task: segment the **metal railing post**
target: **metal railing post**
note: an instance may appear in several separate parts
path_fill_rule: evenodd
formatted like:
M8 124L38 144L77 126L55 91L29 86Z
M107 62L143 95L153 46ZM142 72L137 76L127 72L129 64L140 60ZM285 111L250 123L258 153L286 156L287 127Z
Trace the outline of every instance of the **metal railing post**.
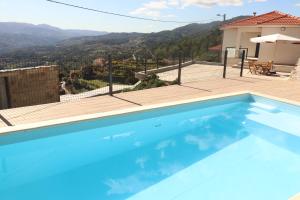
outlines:
M146 77L147 75L147 59L144 59L144 73Z
M228 50L225 50L224 58L224 62L223 75L224 80L226 78L226 74L227 62Z
M244 67L245 57L246 53L245 55L246 51L244 50L243 49L242 58L241 66L240 77L244 76L243 75L243 71Z
M138 59L140 58L136 57L136 69L138 69L139 61Z
M179 56L178 72L178 84L181 85L181 75L182 61L182 53L180 53Z
M108 55L108 60L109 74L109 95L111 95L112 97L113 93L113 84L112 69L112 59L111 55Z

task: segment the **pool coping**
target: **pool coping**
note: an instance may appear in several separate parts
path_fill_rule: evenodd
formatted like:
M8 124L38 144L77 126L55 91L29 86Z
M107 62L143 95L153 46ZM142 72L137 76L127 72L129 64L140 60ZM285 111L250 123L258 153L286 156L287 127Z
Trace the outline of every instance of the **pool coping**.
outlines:
M71 123L90 120L101 118L118 115L129 113L133 113L138 112L155 109L165 107L174 106L182 104L186 104L196 102L198 102L227 97L242 95L246 95L246 94L259 96L274 100L293 105L300 106L300 102L290 100L260 93L251 91L239 91L239 92L219 94L217 95L213 95L197 98L188 99L186 100L174 101L166 103L155 104L151 105L136 107L99 113L80 115L75 117L71 117L63 118L52 120L48 120L40 122L24 124L19 125L0 128L0 135L5 134L10 134L14 132L46 127L57 125L61 125Z

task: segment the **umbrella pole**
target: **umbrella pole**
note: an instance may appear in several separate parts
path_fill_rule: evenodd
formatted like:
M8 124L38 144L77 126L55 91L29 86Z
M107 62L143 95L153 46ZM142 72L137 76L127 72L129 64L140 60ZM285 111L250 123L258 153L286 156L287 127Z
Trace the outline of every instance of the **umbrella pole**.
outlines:
M275 61L277 49L277 42L275 42L275 44L273 56L273 64L275 64ZM273 71L273 67L272 65L272 69Z

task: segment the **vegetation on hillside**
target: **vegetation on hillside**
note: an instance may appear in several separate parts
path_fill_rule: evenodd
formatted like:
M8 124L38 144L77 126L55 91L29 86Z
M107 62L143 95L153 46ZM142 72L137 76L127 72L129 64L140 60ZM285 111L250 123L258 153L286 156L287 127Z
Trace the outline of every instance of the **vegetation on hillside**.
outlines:
M65 84L65 90L66 90L70 93L72 94L76 94L92 90L98 89L104 87L105 87L109 84L108 83L101 80L94 80L76 79L66 79ZM65 94L67 92L63 90L62 91L61 89L61 94Z
M64 82L67 89L72 93L76 93L95 89L107 86L108 78L107 55L111 54L113 58L113 79L115 83L133 85L138 81L135 77L135 72L144 71L145 67L151 69L158 67L177 63L180 54L185 62L193 58L208 61L218 61L219 57L218 52L210 52L208 48L217 45L221 43L221 32L218 27L222 24L217 21L205 24L190 24L173 30L147 34L139 33L113 33L100 36L80 37L68 39L51 46L34 46L29 49L25 48L0 55L0 69L28 67L47 65L57 65L60 69L60 80ZM151 77L142 82L136 89L142 88L155 87L169 83L162 81L157 77ZM30 38L25 40L30 43ZM100 65L97 61L101 61ZM48 27L41 27L44 29Z
M178 41L171 42L169 43L165 43L158 45L153 48L154 54L158 56L156 57L163 58L167 57L170 58L175 58L178 56L178 52L182 52L184 57L192 58L190 57L196 58L201 60L212 61L218 61L218 54L214 52L209 52L208 49L209 47L217 45L221 43L221 31L217 28L213 28L215 29L211 30L204 34L200 35L195 35L183 38Z
M126 89L122 91L124 92L133 91L147 89L153 88L166 86L171 85L177 84L178 82L177 80L171 81L165 81L158 78L160 77L155 74L152 74L148 76L143 80L136 86L132 89Z
M55 62L62 64L68 68L73 67L66 63L69 63L73 61L77 63L84 62L87 60L92 60L98 57L104 57L108 54L112 54L116 60L130 59L134 55L137 57L158 58L172 59L178 57L179 51L182 51L185 57L191 57L193 51L193 56L198 57L203 57L203 52L207 51L207 46L220 43L220 32L218 29L221 22L212 22L207 24L192 24L169 31L164 31L156 33L145 34L139 33L113 33L101 36L83 37L68 39L58 43L54 46L35 46L29 49L24 49L12 52L2 55L2 57L7 57L17 61L32 60L36 59L49 62Z

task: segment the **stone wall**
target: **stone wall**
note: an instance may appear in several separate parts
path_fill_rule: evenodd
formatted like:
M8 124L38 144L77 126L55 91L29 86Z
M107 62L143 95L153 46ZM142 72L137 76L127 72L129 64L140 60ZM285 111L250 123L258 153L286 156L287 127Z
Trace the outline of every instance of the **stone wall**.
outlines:
M0 71L0 77L6 77L7 91L7 96L9 104L9 108L28 106L42 104L51 103L60 101L59 90L59 72L58 67L54 66L43 66L39 67L21 69L9 70L4 70Z

